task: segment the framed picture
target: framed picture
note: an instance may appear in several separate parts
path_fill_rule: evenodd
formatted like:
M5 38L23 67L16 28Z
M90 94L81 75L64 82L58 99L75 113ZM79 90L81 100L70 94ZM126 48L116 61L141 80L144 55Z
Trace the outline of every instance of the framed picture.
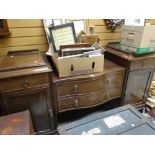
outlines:
M73 23L69 23L60 25L57 26L49 27L49 30L51 39L53 46L55 52L59 52L60 50L60 45L75 44L76 42L76 35L74 25Z

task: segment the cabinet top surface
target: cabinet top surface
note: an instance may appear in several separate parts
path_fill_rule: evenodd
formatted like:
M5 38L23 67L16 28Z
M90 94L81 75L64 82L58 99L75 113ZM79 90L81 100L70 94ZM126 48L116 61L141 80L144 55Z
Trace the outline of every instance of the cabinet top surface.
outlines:
M35 74L44 72L48 72L52 70L47 66L47 65L41 54L38 52L31 52L33 53L19 54L12 54L4 56L0 56L0 79L9 77L20 76L30 74Z
M83 75L70 77L60 78L55 74L53 72L53 81L54 83L61 82L69 80L78 80L83 79L87 79L91 78L90 79L99 77L104 75L107 74L113 73L119 71L125 71L125 68L118 65L106 59L104 59L104 70L103 72L90 74Z
M27 134L26 135L31 134L29 133L30 129L30 117L29 119L30 115L28 110L26 111L20 112L13 114L0 117L0 134L5 135L23 135Z
M155 53L152 53L138 56L131 54L133 53L128 53L122 50L119 44L120 43L110 43L106 46L108 47L105 47L105 50L108 52L123 58L130 61L142 60L143 59L154 58L155 60Z

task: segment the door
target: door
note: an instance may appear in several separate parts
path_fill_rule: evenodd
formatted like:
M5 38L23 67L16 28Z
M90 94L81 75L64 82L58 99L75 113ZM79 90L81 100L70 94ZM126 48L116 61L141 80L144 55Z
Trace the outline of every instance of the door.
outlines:
M148 93L148 89L150 85L151 79L152 81L152 76L153 70L151 69L146 69L148 70L143 70L133 71L129 72L128 79L126 87L124 100L124 104L134 104L142 102L141 103L146 99Z
M51 103L51 99L50 88L39 88L41 89L30 90L14 92L15 93L10 93L2 94L3 102L5 108L6 114L10 114L26 110L30 110L31 115L34 128L34 131L37 133L42 133L49 132L55 130L55 125L53 117L53 109Z

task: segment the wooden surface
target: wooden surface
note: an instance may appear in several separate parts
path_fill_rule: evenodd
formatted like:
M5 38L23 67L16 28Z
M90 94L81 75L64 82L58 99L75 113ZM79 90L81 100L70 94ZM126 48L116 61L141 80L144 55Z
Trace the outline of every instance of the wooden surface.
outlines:
M55 100L57 107L58 114L59 112L63 112L69 110L77 109L88 108L100 105L107 102L107 101L121 97L121 94L124 76L124 68L112 62L105 59L104 70L104 71L100 73L90 74L78 76L62 78L58 78L58 76L57 75L53 73L52 75L53 79L55 96Z
M143 60L144 58L144 60L150 58L154 58L155 57L155 53L151 53L146 55L142 55L136 56L130 53L126 52L123 50L121 48L119 43L111 43L107 45L108 46L104 48L108 51L110 51L108 52L116 55L126 60L131 61ZM110 50L107 49L111 48L110 49Z
M36 53L29 54L28 58L26 54L22 54L17 56L16 55L2 56L0 58L0 71L4 71L11 70L20 69L32 67L39 66L44 66L46 65L42 57L38 51L37 55ZM21 59L23 61L18 61Z
M141 109L145 104L147 97L149 88L153 77L155 66L155 54L153 53L145 55L140 56L136 56L132 54L130 54L124 51L120 50L119 42L118 44L109 44L106 48L105 57L110 60L126 68L126 71L122 96L122 103L123 105L127 104L131 104L135 106L136 108Z
M29 111L27 111L29 110L25 111L9 115L1 117L0 118L0 135L29 135L34 134L34 133L31 117Z
M0 75L0 104L2 111L2 115L12 114L15 113L26 110L30 110L35 134L46 134L54 132L56 129L56 122L54 121L55 113L54 106L52 100L52 96L51 73L52 71L48 64L45 61L40 53L33 50L27 51L19 51L9 52L7 56L4 56L0 64L1 68Z

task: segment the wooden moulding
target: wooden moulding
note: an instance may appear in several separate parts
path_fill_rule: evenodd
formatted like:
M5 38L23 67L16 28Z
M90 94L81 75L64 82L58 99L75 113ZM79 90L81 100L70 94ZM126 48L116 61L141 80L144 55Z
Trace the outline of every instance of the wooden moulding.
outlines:
M5 19L0 19L0 37L8 35L10 35L9 28L8 27L7 20Z

